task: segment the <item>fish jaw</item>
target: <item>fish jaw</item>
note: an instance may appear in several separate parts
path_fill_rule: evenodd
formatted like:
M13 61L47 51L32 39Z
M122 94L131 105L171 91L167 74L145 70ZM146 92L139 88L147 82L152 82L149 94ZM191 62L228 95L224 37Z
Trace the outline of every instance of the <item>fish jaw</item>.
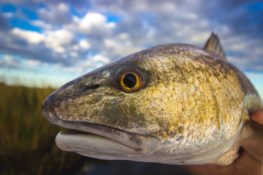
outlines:
M71 152L75 152L79 154L84 156L91 157L99 159L112 160L136 160L143 157L149 157L153 154L152 150L148 150L150 149L144 150L140 149L140 146L136 144L132 144L128 145L127 143L122 142L124 139L120 142L112 137L105 137L101 135L84 132L79 132L68 130L62 131L57 134L56 139L56 143L58 147L62 150ZM151 140L151 145L147 146L147 148L151 148L148 146L153 146L154 144L153 140ZM144 143L145 145L145 140Z
M185 154L185 152L179 153L181 152L172 153L170 145L166 145L166 143L161 143L156 140L154 141L148 142L148 145L144 144L143 147L149 148L147 150L136 147L119 142L114 139L95 134L83 132L79 132L75 130L66 130L58 133L56 137L56 143L58 147L62 150L72 152L85 156L99 159L110 160L126 160L148 162L152 162L165 164L180 165L216 164L225 166L231 164L238 156L239 144L238 137L239 133L222 144L218 145L215 144L210 146L207 150L203 150L189 154ZM150 146L153 148L149 150Z

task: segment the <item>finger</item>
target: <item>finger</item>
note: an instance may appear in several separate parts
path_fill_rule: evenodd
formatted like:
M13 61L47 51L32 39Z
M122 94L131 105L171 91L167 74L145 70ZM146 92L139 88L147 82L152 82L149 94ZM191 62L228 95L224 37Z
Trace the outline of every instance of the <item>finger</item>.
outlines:
M251 119L260 124L263 125L263 111L260 111L252 113L251 118Z
M263 140L262 136L258 135L254 135L254 136L248 139L244 140L241 144L244 149L250 154L262 163L263 163Z
M263 171L261 163L248 154L249 153L244 152L234 163L228 166L210 165L188 165L184 167L192 174L195 175L231 175L235 174L242 175L251 175L249 174L258 175L262 175Z
M222 174L222 172L224 168L225 167L221 167L217 165L185 165L187 166L183 166L193 175L218 175Z
M229 175L232 171L232 174L245 175L251 175L249 174L258 175L262 175L263 171L263 167L261 163L247 152L245 150L241 155L239 159L238 159L231 165L230 166L228 170L227 171Z

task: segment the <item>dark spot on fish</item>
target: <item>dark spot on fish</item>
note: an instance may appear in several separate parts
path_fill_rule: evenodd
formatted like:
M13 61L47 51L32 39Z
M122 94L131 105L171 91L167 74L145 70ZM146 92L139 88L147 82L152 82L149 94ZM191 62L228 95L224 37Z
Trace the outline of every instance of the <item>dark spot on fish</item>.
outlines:
M175 137L177 133L177 131L171 131L173 132L169 132L169 134L171 137Z
M215 131L213 131L211 135L214 137L218 136L217 135L217 132Z
M90 84L92 85L87 85L82 88L82 90L93 90L98 88L101 86L98 84Z
M139 138L132 135L130 135L129 138L129 140L137 144L137 145L141 145L142 142L140 138L139 140Z
M163 143L166 144L170 144L173 143L169 140L167 140Z
M184 130L183 126L179 126L178 129L178 133L183 133L183 129Z
M181 136L177 136L176 139L176 141L179 141L183 139L185 137Z

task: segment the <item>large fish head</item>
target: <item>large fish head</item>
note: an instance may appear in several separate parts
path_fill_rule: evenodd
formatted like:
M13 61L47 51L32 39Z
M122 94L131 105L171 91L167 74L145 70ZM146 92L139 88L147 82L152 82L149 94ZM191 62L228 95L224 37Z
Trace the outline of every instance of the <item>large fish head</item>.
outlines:
M86 156L104 159L119 159L152 162L173 163L181 164L189 163L192 157L206 152L209 145L211 149L217 147L222 140L222 130L217 105L207 78L211 65L218 66L213 60L211 55L203 50L189 45L164 45L133 54L86 74L66 84L47 97L43 105L43 115L52 123L70 129L59 133L56 138L57 146L63 150L75 152ZM224 76L233 76L231 72L223 71Z

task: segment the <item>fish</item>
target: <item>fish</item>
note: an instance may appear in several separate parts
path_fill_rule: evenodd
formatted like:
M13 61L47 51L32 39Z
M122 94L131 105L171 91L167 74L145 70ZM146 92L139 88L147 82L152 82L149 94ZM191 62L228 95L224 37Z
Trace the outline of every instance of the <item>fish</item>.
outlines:
M248 119L251 113L263 109L262 101L257 91L249 79L236 67L228 62L219 38L217 34L212 33L202 48L188 44L166 44L157 46L134 53L96 69L69 82L56 90L45 99L42 106L42 112L48 121L65 129L57 134L55 141L57 146L64 151L74 152L83 156L108 160L125 160L166 164L186 165L205 164L230 165L238 156L242 140L251 136L251 125Z

